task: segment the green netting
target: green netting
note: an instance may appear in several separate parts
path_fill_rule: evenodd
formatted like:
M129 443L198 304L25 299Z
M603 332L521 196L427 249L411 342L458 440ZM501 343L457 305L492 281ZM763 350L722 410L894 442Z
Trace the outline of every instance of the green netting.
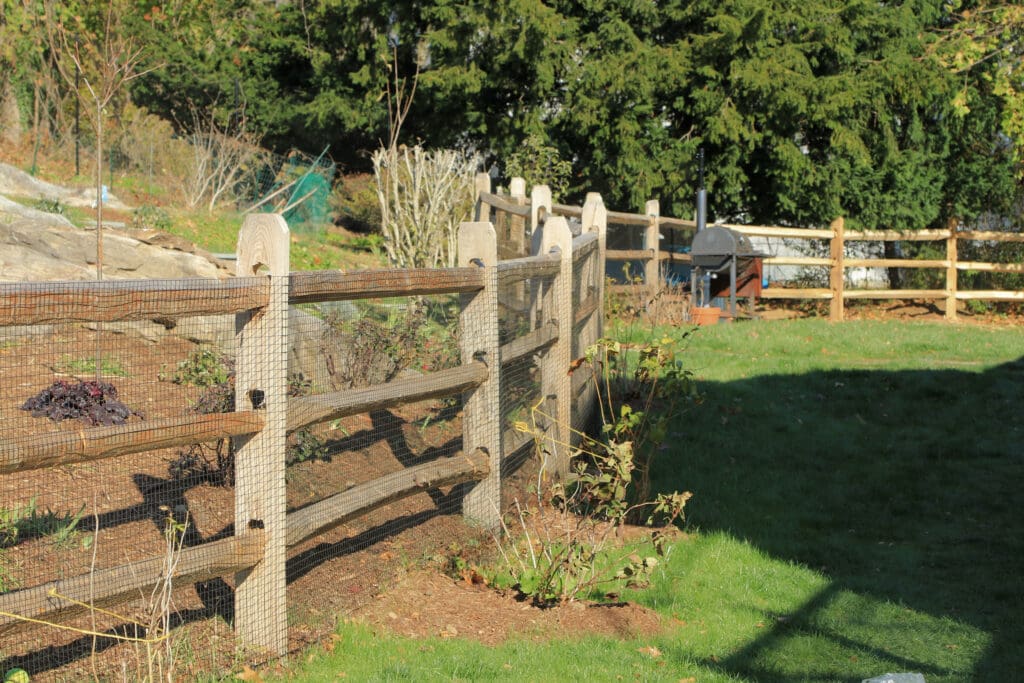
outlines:
M329 203L331 186L336 170L336 165L327 155L327 148L316 158L293 149L286 155L273 155L270 162L259 173L258 193L254 203L259 204L262 211L279 213L283 215L292 232L317 232L329 221L330 208Z

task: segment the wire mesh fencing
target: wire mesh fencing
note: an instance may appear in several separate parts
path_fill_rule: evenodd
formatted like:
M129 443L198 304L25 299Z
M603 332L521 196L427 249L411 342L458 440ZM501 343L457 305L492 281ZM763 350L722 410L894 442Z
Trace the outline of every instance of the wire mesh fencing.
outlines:
M222 280L124 281L0 284L0 368L9 388L0 405L0 666L24 668L40 680L145 675L154 669L188 677L208 668L229 667L239 650L251 661L299 649L332 627L336 619L382 591L403 569L462 539L477 538L498 526L504 506L536 471L537 455L562 459L573 419L568 358L593 336L598 248L572 254L596 237L574 242L562 218L533 255L499 263L495 231L489 224L465 224L458 269L288 273L287 230L278 215L247 218L240 244L239 277ZM548 445L535 449L536 432L518 426L538 419Z
M455 483L429 488L419 485L444 476L442 469L462 451L461 397L458 393L418 399L416 394L429 394L433 377L460 368L458 295L442 295L344 300L291 307L290 365L297 401L309 401L309 418L317 421L290 434L301 448L287 473L288 510L313 511L320 505L324 513L310 512L316 533L290 547L287 565L289 608L307 623L331 623L334 616L347 613L383 590L403 567L429 556L459 536L462 489ZM396 404L393 398L405 394L411 399ZM317 409L331 405L329 413Z
M126 315L114 301L144 300L157 291L160 298L186 300L207 291L224 291L221 280L138 281L134 282L0 284L5 326L0 328L0 373L9 388L0 400L0 594L0 668L17 667L70 680L90 678L99 670L144 675L149 666L169 667L174 656L166 647L172 626L203 629L207 641L231 642L231 587L214 573L174 589L167 577L193 553L210 553L210 543L233 535L234 499L223 485L230 469L222 434L258 429L257 421L226 417L235 408L217 393L233 372L235 314L134 316L125 322L109 319ZM258 291L261 281L235 280L234 291ZM205 557L214 566L224 558ZM31 324L8 324L21 319Z

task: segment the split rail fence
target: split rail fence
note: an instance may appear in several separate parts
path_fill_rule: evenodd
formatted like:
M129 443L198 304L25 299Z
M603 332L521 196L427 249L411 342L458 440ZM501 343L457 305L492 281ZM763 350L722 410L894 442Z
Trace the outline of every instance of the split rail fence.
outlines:
M957 319L957 302L975 300L1008 301L1024 301L1024 290L966 290L958 288L958 273L966 271L1024 274L1024 264L958 260L958 242L965 241L1001 243L1024 242L1024 233L985 231L957 230L954 221L948 228L939 230L899 231L870 230L846 231L843 218L837 218L828 229L817 229L730 225L726 226L749 236L785 238L807 240L822 240L828 243L829 257L795 256L777 256L764 258L765 265L790 265L828 268L829 288L792 288L768 287L762 291L762 297L768 299L809 299L830 301L830 320L841 321L845 318L845 301L853 299L900 300L940 300L945 302L945 317L951 321ZM944 273L945 285L943 289L853 289L846 286L846 268L877 268L938 269ZM944 242L946 254L945 259L850 258L845 255L847 242L907 242Z
M499 260L499 240L488 214L459 227L458 267L445 269L289 272L289 230L280 215L267 214L247 216L240 233L236 278L221 280L43 282L0 284L0 327L144 320L220 314L236 315L235 412L145 420L117 426L83 428L23 436L0 434L0 477L228 438L235 442L234 526L225 538L183 548L170 578L176 586L234 574L234 629L241 642L283 654L287 643L286 550L381 506L439 487L463 486L462 514L474 524L497 528L502 511L501 479L512 457L534 447L534 437L514 433L507 398L509 392L524 392L525 374L515 376L506 369L525 360L539 369L528 377L539 400L535 419L554 469L567 473L571 426L585 424L595 404L594 386L584 372L569 374L570 360L601 336L607 211L596 194L577 212L584 229L574 238L565 218L549 213L530 224L535 247L526 255ZM457 366L372 386L297 397L288 393L289 305L389 297L415 297L458 294L460 361ZM462 397L461 453L410 466L288 512L285 491L285 440L296 430L354 415L439 397ZM132 598L167 579L165 557L150 558L0 593L0 634L19 629L36 620L55 624L89 610Z
M947 229L910 231L876 230L846 231L844 219L839 217L826 229L723 224L723 226L751 237L779 238L827 242L829 256L767 256L763 265L817 267L827 268L829 287L814 288L766 287L760 296L765 299L805 299L830 301L830 320L841 321L845 315L845 301L853 299L940 300L945 301L945 317L950 320L957 320L957 302L976 300L1024 302L1024 290L971 290L958 287L958 273L969 271L995 273L1024 274L1024 264L1011 262L1000 263L958 259L958 243L962 241L997 243L1024 243L1024 233L968 230L957 230L955 221ZM606 249L606 260L639 263L642 277L637 279L649 302L664 285L663 269L673 263L688 265L691 261L688 253L665 250L661 246L664 228L679 231L687 244L696 228L696 221L660 216L658 200L649 200L643 213L608 211L609 234L613 237L622 232L639 236L642 247L635 249ZM483 173L478 179L478 210L494 211L496 225L505 226L504 243L519 249L528 249L524 236L545 215L554 214L574 218L581 215L581 207L553 203L547 190L535 188L528 197L521 179L510 183L509 196L490 193L489 178ZM944 272L945 286L941 289L875 289L846 287L846 270L851 268L883 268L936 269ZM944 259L853 258L846 256L846 245L851 242L943 242L946 254ZM615 285L613 289L631 288L635 285Z

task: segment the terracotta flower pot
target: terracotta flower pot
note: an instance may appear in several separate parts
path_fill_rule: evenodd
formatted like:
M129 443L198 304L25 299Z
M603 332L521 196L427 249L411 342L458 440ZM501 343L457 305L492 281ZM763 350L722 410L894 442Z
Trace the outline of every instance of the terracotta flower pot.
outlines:
M721 313L721 308L717 307L696 307L691 309L691 322L699 326L713 325L718 323Z

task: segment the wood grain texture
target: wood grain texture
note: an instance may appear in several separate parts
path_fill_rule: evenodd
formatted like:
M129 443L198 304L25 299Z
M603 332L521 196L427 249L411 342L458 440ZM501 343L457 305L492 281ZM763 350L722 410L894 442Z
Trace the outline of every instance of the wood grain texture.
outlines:
M3 438L0 442L0 474L97 460L118 456L211 441L259 432L264 426L263 415L254 411L243 411L230 413L188 416L150 420L109 427L80 428L76 431Z

